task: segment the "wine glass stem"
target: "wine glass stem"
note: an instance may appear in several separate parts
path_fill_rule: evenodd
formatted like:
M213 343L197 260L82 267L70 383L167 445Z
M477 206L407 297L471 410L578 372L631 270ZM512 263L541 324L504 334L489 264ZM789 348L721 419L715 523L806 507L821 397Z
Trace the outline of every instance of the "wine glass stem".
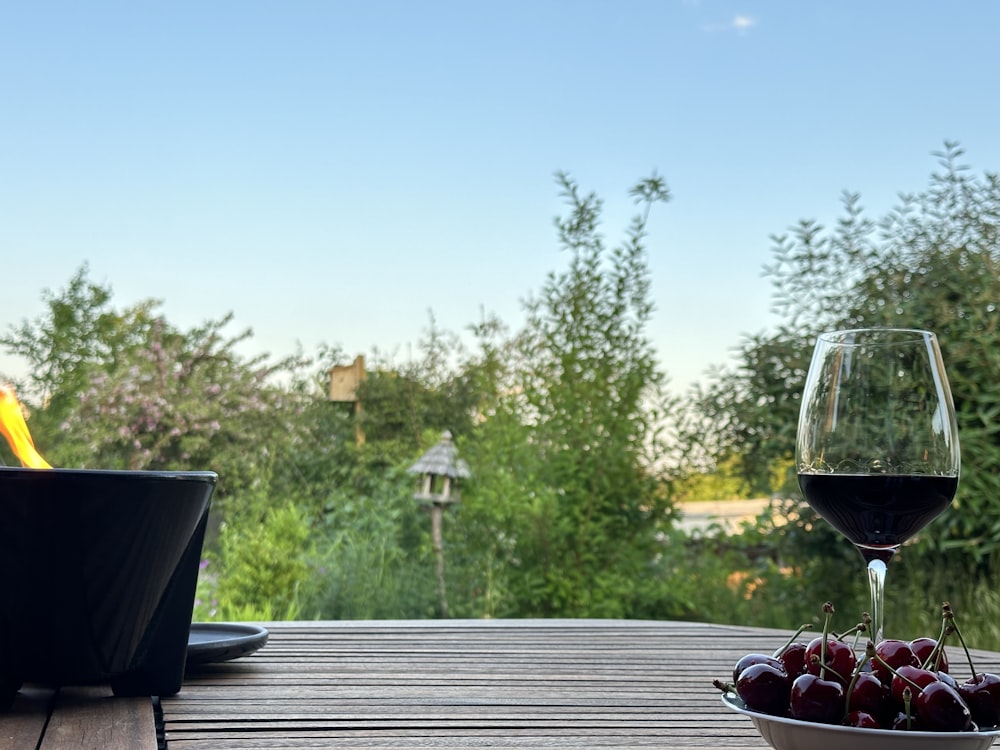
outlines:
M886 563L879 559L872 559L867 562L867 567L871 598L871 640L877 644L883 639L884 629L884 614Z

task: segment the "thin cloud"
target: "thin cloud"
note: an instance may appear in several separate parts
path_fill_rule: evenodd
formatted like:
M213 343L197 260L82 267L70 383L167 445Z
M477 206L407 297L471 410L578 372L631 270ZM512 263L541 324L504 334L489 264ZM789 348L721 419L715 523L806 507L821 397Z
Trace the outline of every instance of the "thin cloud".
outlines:
M751 28L757 24L757 20L749 16L741 15L737 15L727 24L712 24L702 26L702 30L708 33L718 33L734 31L741 35L747 34Z

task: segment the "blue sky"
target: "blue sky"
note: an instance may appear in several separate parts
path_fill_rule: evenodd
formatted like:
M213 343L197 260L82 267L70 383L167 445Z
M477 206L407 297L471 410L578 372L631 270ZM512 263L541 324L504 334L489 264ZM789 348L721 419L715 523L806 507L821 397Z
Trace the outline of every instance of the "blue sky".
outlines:
M843 189L857 190L872 216L888 210L899 192L923 189L945 139L960 141L975 171L1000 169L999 3L658 0L457 2L195 0L0 3L0 255L6 266L0 300L0 329L40 314L42 289L60 289L85 261L93 279L112 285L119 306L158 297L169 320L185 328L233 311L237 328L254 328L253 346L277 355L327 342L356 353L408 357L433 313L440 328L461 331L487 309L517 327L523 299L565 264L551 221L562 209L552 175L562 169L605 199L605 236L616 242L634 210L626 190L654 170L665 177L675 199L652 215L649 243L656 316L649 332L678 391L728 359L743 335L773 326L769 283L760 276L776 234L805 217L833 223ZM17 373L22 365L0 353L0 372Z

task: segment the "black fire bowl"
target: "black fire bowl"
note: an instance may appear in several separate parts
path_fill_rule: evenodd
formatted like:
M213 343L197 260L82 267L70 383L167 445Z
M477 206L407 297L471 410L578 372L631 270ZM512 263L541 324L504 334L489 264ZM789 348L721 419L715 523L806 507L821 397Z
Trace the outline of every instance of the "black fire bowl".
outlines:
M10 705L23 682L50 685L109 684L116 695L172 695L181 689L208 510L217 479L213 472L112 471L0 467L0 708Z

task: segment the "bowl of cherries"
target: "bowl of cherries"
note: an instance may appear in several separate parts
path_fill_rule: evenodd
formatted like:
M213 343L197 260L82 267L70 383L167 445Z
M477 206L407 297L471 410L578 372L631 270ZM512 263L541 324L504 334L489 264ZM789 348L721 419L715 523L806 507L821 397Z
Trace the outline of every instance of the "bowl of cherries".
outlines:
M923 637L908 641L890 639L860 644L869 618L840 635L829 630L834 608L829 602L823 605L824 619L823 633L807 642L798 639L809 626L802 626L788 642L771 654L748 654L739 659L733 670L733 682L713 681L728 708L749 717L763 738L776 750L901 750L912 748L931 750L987 750L1000 733L1000 675L977 671L949 603L942 604L942 629L938 638ZM951 675L945 642L955 635L969 663L970 677L961 682Z

